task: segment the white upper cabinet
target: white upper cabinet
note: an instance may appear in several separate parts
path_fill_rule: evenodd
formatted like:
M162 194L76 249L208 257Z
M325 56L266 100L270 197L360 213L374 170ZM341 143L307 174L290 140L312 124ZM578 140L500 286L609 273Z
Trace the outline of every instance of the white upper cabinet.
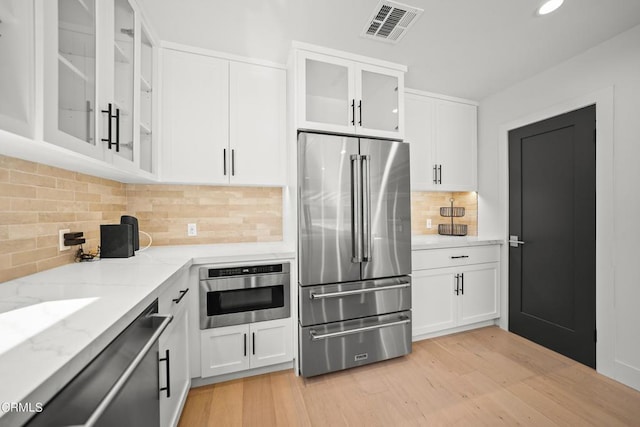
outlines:
M410 143L411 153L411 185L413 191L477 191L477 106L471 101L457 100L432 94L427 94L411 90L406 93L406 141Z
M229 61L206 56L168 49L162 49L162 164L161 177L163 181L182 183L221 184L228 183L227 157L231 155L228 151L229 131L228 95Z
M33 2L22 0L0 0L0 128L27 137L33 137L34 119L34 35Z
M117 143L116 151L111 150L114 161L118 162L122 160L132 164L134 160L134 99L136 78L135 61L135 48L140 35L136 28L134 20L135 12L127 0L114 0L113 6L114 18L114 25L109 48L113 50L111 65L113 67L112 74L112 81L113 85L109 92L116 110L116 117L118 129L114 132Z
M298 80L299 86L299 121L298 128L309 129L319 129L336 132L353 133L355 129L354 115L355 107L355 72L352 62L339 58L306 52L299 52Z
M139 167L144 171L155 174L156 158L155 136L153 131L155 124L153 112L157 110L155 104L157 101L154 95L155 77L154 69L157 69L153 44L146 28L141 25L141 37L139 58L137 55L139 67L139 108L136 109L139 115L137 119L139 138Z
M101 117L100 109L104 106L98 106L98 68L107 66L108 58L98 58L97 22L99 18L96 0L56 0L42 2L44 19L44 38L43 42L44 56L44 138L48 141L80 153L100 159L104 158L103 144L98 139L97 124Z
M435 151L434 155L438 168L438 186L454 191L477 191L477 106L445 100L437 100L435 112Z
M405 107L406 111L405 120L406 124L405 141L410 144L410 182L412 191L423 190L435 190L435 184L436 174L434 167L436 163L434 159L434 128L433 124L435 115L435 99L426 97L413 95L408 93L405 98Z
M359 64L356 72L358 93L357 118L357 129L359 133L370 135L402 139L404 135L404 116L405 112L404 103L404 72L397 71L393 72L383 68L365 64Z
M404 135L404 75L405 67L385 63L388 67L363 62L365 58L351 56L345 53L337 53L328 54L299 49L296 53L297 107L297 128L301 129L402 139Z
M258 184L268 186L285 185L286 173L286 75L285 70L238 62L230 62L229 110L231 165L230 183L241 185Z
M145 34L146 48L142 46L142 25L140 15L128 0L97 1L93 0L54 0L42 2L44 27L42 44L44 89L43 98L44 140L82 154L111 163L123 170L153 172L152 157L142 161L140 123L142 60L149 61L153 51L149 35ZM145 114L150 124L153 111L148 109ZM145 154L153 152L147 143ZM146 64L146 71L150 74L152 66Z
M202 54L164 48L162 61L163 83L162 108L163 126L162 181L185 183L278 186L286 184L286 71L281 68L228 60Z

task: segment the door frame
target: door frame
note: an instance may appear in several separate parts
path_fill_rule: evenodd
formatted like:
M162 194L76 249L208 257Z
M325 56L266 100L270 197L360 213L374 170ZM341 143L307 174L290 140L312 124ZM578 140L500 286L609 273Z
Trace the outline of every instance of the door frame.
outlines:
M498 132L499 142L499 191L504 221L503 237L505 242L501 252L501 274L504 279L501 285L501 317L498 325L503 329L508 330L508 285L509 270L507 241L509 233L509 194L508 135L509 131L579 109L591 105L596 104L596 269L596 328L598 332L596 346L596 371L616 379L615 342L615 328L614 239L614 188L613 171L614 117L614 87L611 86L592 93L556 104L501 125Z

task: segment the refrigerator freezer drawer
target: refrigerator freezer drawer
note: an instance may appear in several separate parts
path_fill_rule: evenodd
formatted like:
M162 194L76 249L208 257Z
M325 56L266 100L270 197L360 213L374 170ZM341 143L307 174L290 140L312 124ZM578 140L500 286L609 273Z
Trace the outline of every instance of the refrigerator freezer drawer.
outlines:
M299 340L301 353L300 362L300 372L302 376L308 377L358 366L405 355L411 352L412 347L411 338L411 311L403 312L332 323L324 325L304 327L299 327Z
M411 306L411 276L336 284L299 287L299 318L301 325L306 326L391 313L409 310Z

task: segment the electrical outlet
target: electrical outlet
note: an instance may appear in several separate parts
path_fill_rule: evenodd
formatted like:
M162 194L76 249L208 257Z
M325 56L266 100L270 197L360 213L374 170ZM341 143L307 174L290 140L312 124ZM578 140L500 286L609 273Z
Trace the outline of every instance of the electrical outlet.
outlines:
M70 231L70 229L62 229L60 230L59 231L59 250L61 251L65 251L70 249L70 246L65 246L64 243L64 234L69 233Z
M427 219L426 222L426 228L428 229L432 229L432 221L431 219Z
M189 223L187 226L187 235L190 236L197 236L197 225L194 223Z

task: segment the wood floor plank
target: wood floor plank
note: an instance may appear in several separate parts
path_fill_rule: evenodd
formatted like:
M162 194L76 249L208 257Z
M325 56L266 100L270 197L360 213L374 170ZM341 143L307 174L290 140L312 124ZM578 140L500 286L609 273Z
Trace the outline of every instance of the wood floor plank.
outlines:
M282 371L271 374L271 383L274 399L278 399L278 402L274 404L275 408L276 424L279 426L294 426L307 427L312 425L308 415L302 394L300 391L296 377L285 371Z
M592 425L597 426L640 425L640 392L597 374L594 370L520 337L495 327L490 327L414 343L411 355L383 362L312 378L296 377L290 370L191 389L180 422L180 427L219 426L438 426L463 425L483 426L508 425L541 426Z
M201 387L190 390L179 423L179 427L202 426L206 426L213 403L212 404L213 394L213 387Z
M207 422L207 426L243 426L244 405L243 398L245 386L245 382L241 380L234 380L216 385L213 390L210 412Z
M276 417L275 402L281 401L280 396L275 401L273 394L270 375L258 375L260 376L251 377L243 380L244 389L241 401L242 405L241 411L242 415L242 426L263 426L265 427L277 426Z

